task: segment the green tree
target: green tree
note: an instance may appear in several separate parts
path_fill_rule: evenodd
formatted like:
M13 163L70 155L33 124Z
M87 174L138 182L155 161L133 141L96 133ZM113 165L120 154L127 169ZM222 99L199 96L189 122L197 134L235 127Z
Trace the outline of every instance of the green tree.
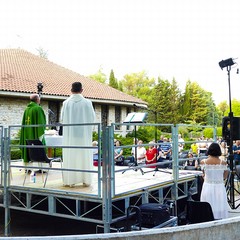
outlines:
M228 116L230 111L230 107L227 103L227 101L222 101L224 102L219 103L217 107L217 109L219 113L219 117L221 120L224 116ZM232 107L232 111L235 117L236 116L240 116L240 101L236 99L233 99L231 102Z
M123 90L126 93L133 96L140 98L145 101L148 101L151 96L151 91L152 89L155 85L155 80L156 79L152 78L150 80L145 71L141 71L143 72L128 74L126 74L121 82L122 82Z
M206 125L218 125L219 113L217 110L216 106L213 100L212 99L212 93L208 92L205 92L206 96L207 104L207 114L205 118L205 121Z
M107 84L106 83L107 78L106 76L102 71L102 67L101 66L97 73L90 75L88 77L99 82Z
M240 116L240 101L236 99L234 99L231 101L232 105L232 109L234 116Z
M163 80L159 78L158 79L158 84L154 87L152 91L151 98L149 101L149 107L152 112L156 112L157 114L157 122L160 123L179 123L179 119L180 115L179 114L180 92L176 82L174 78L171 84L168 80Z
M109 78L109 86L114 87L112 88L118 89L119 85L118 87L118 82L114 75L114 74L113 70L111 70Z
M222 118L223 116L227 116L228 114L227 113L228 107L229 109L227 102L228 101L222 101L224 102L220 102L217 107L221 113Z
M185 92L181 98L181 104L182 102L180 109L182 117L182 121L185 122L187 122L189 119L189 114L191 110L191 93L192 95L191 86L191 82L189 79L186 84L185 91Z
M118 84L118 89L123 92L123 86L122 81L119 81Z
M212 110L216 111L213 102L211 93L206 91L200 87L198 83L189 81L188 79L188 81L185 88L185 92L183 95L181 111L182 115L185 120L186 123L194 123L206 125L208 122L207 116Z
M171 83L170 90L170 94L171 100L169 104L170 112L174 113L172 117L173 123L175 124L179 123L180 119L181 119L180 114L180 110L179 112L180 106L181 93L180 91L177 83L174 77Z

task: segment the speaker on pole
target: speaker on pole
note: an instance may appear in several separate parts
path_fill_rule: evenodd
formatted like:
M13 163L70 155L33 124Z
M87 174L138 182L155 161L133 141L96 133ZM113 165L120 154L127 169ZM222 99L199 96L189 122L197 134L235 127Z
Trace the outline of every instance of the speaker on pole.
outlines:
M222 123L222 134L223 140L224 140L228 143L230 140L230 127L231 129L230 121L230 117L224 117ZM232 140L240 140L240 117L233 117L232 123L233 125L233 133Z

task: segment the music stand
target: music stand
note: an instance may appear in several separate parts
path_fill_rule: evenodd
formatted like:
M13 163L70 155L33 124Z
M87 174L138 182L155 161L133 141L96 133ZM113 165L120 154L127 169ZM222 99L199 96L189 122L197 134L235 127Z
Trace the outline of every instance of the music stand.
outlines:
M143 123L146 117L147 117L147 113L141 112L131 112L133 113L129 113L126 118L123 122L124 123ZM129 164L129 168L132 168L132 170L137 171L139 169L141 172L143 176L144 172L141 168L135 168L138 166L137 161L137 147L135 146L134 161L135 162L130 165ZM136 124L134 124L134 133L135 145L138 145L137 144L136 131ZM125 169L122 173L122 174L125 173L126 170Z

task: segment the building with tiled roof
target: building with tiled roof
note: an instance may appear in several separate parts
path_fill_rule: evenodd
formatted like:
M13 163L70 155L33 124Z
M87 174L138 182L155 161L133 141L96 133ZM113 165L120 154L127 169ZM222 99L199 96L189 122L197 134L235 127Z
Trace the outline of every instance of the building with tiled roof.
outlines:
M0 108L1 112L0 121L0 125L20 124L21 122L22 114L29 100L30 93L36 93L38 83L42 83L43 88L41 104L48 115L49 123L57 122L59 120L59 116L62 103L71 93L71 85L73 82L80 81L84 87L83 95L92 101L95 108L98 122L101 122L107 125L113 122L121 122L124 120L128 113L134 111L134 104L145 108L147 107L146 102L122 92L109 86L83 76L75 72L58 65L46 59L20 49L0 49ZM49 108L54 114L50 117Z

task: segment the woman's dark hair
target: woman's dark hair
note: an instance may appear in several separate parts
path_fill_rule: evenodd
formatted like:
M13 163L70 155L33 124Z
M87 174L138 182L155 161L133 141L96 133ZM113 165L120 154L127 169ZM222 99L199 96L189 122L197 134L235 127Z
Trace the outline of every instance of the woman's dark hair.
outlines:
M212 143L209 147L207 153L207 155L216 156L221 156L222 152L221 154L221 149L218 143Z

